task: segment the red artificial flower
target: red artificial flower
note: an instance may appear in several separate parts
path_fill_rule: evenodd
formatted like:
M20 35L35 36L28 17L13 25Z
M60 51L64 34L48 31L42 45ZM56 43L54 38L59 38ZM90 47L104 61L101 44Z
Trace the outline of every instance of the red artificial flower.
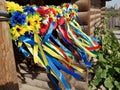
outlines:
M68 8L69 6L69 4L64 5Z
M47 31L49 27L49 23L48 25L42 24L41 23L40 33L42 36L45 35L45 34Z

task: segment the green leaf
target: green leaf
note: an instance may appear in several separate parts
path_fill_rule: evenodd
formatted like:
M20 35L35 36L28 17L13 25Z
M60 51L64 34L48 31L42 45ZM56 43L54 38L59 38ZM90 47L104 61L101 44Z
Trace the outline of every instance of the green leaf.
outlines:
M102 63L106 63L107 61L103 56L103 54L99 54L99 60L98 61Z
M116 67L114 67L114 70L119 73L120 73L120 68Z
M105 67L107 70L112 67L110 65L106 65Z
M95 74L96 72L96 77L99 78L101 78L102 68L100 68L100 67L96 69Z
M89 85L88 90L93 90L91 85L90 87Z
M105 87L111 90L112 90L113 86L114 88L113 84L113 81L111 77L110 77L106 78L106 80L104 82Z
M116 88L120 90L120 83L118 81L114 81L114 86L115 84Z
M108 69L107 71L106 69L104 70L103 70L101 74L101 78L106 78L107 74Z
M92 79L92 84L96 86L100 83L102 79L101 78L97 78L93 80Z

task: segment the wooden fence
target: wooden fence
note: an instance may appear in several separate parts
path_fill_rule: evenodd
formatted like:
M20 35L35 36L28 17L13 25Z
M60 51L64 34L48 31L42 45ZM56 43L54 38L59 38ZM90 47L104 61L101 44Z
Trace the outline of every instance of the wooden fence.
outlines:
M108 29L112 29L117 27L120 28L120 16L118 17L112 17L107 20L107 25Z

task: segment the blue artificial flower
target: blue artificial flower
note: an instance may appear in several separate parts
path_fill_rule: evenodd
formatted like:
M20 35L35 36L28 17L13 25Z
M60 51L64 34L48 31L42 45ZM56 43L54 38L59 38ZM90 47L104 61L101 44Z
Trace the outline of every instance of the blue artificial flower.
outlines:
M12 15L11 19L10 17L10 22L11 26L15 26L16 24L23 25L26 21L26 15L21 13L22 12L13 12Z
M32 16L35 12L35 11L31 6L27 6L24 8L24 12L27 12L27 14L32 14Z

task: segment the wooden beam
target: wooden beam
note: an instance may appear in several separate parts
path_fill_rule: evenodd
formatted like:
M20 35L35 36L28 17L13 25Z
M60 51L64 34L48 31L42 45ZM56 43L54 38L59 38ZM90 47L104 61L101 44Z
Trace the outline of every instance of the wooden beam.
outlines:
M12 42L9 31L9 26L7 22L0 22L0 90L19 90L17 80L16 69L14 55L13 53ZM6 8L5 4L5 0L0 0L0 10L7 10L4 8Z
M89 0L79 0L74 3L78 5L78 9L80 12L84 11L88 11L90 7L89 3L90 5Z
M78 16L84 25L88 25L89 21L89 11L85 11L87 12L78 12Z

